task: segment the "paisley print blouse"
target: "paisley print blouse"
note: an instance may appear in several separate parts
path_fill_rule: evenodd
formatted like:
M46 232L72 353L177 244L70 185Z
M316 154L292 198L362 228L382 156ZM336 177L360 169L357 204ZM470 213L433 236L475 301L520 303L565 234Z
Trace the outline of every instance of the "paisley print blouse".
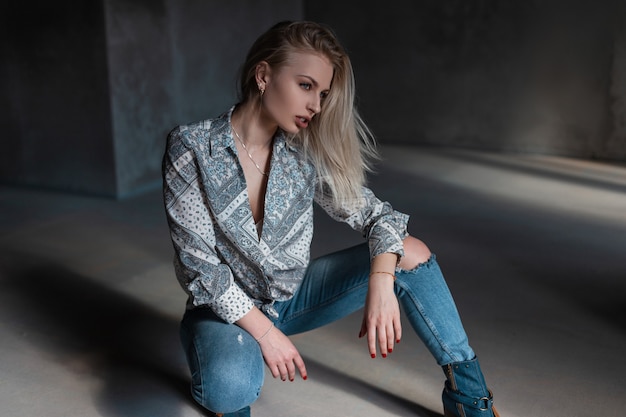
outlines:
M177 278L189 297L188 308L203 306L212 308L219 317L230 323L240 320L255 305L274 318L273 302L290 299L299 286L310 259L310 246L313 234L313 202L319 204L333 219L347 223L368 239L371 257L387 252L402 254L402 240L407 234L408 216L392 209L389 203L380 201L369 189L364 188L362 209L335 208L329 195L319 186L315 168L299 149L288 143L284 134L279 131L274 138L271 165L266 192L262 232L259 236L251 211L245 180L230 127L232 109L218 118L176 128L169 134L163 164L164 202L175 253L174 264Z

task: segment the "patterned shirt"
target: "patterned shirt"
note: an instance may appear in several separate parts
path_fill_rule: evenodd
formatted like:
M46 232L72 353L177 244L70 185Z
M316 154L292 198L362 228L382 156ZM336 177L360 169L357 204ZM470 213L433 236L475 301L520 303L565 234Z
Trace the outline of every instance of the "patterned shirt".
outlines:
M408 216L392 209L389 203L379 201L368 188L363 188L363 201L359 210L334 207L331 197L321 187L314 167L301 150L288 142L280 129L274 137L265 201L262 231L259 236L252 214L245 179L230 126L232 109L218 118L175 128L169 135L163 165L165 207L175 252L174 264L177 278L189 297L188 308L207 306L226 322L232 323L243 317L255 305L274 318L277 314L272 303L291 298L300 285L310 259L310 246L313 234L313 201L319 204L333 219L345 222L368 239L371 257L387 252L403 255L402 239L407 235Z

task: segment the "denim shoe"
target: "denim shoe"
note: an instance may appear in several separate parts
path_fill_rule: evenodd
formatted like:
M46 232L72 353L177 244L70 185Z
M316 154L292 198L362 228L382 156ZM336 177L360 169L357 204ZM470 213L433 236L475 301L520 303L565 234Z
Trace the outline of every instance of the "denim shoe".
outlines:
M493 397L491 391L487 388L484 377L477 359L475 358L471 361L456 362L442 366L447 378L442 395L445 417L499 417L498 413L493 406Z

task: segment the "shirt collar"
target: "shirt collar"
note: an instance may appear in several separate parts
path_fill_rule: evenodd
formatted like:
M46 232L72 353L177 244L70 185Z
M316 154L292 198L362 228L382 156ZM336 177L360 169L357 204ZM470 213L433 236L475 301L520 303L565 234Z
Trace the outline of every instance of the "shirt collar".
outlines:
M236 151L236 147L231 126L231 119L235 106L232 106L229 110L221 115L214 121L215 131L216 133L212 141L212 149L221 149L230 148L234 151ZM274 136L274 148L275 152L280 152L287 147L291 151L297 152L297 148L287 139L287 135L283 131L279 129Z

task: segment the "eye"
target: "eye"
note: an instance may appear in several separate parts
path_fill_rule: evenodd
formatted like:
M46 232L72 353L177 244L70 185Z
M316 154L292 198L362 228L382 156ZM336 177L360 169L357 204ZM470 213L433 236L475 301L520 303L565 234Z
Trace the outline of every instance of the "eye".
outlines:
M301 88L303 88L303 89L308 91L309 90L312 88L312 84L310 83L300 83Z
M320 98L323 100L327 98L329 94L329 91L324 91L320 93Z

